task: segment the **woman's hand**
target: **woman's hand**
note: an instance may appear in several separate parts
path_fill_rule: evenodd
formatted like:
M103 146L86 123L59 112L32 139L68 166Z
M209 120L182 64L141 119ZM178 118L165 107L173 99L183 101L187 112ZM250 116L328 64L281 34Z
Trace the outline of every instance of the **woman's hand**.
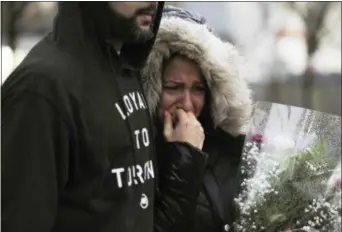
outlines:
M164 115L164 129L163 133L166 141L171 142L176 142L174 141L182 142L186 142L199 149L202 150L203 145L205 137L203 128L200 123L191 111L187 113L182 109L178 109L177 112L178 122L175 128L173 128L172 118L169 112L166 111Z

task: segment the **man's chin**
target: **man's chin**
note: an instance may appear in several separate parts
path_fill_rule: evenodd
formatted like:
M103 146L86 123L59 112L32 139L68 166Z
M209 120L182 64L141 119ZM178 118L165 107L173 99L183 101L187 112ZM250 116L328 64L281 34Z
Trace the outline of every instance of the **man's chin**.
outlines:
M135 21L135 28L138 35L139 35L138 38L140 41L145 41L153 38L154 36L153 29L153 21L151 20L143 20L139 18L136 18Z
M138 36L137 41L138 42L144 42L149 40L153 38L154 37L154 33L150 30L152 29L145 29L139 28Z
M142 34L143 33L145 34L152 33L151 27L150 23L149 25L139 25L138 27Z

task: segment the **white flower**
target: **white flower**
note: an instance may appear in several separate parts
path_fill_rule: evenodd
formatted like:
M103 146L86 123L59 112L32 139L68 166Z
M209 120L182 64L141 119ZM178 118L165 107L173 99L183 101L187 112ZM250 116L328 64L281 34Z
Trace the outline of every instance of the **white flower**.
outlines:
M287 136L280 134L278 135L277 135L269 142L268 146L270 150L274 152L275 151L282 151L293 148L295 147L295 143L292 139Z

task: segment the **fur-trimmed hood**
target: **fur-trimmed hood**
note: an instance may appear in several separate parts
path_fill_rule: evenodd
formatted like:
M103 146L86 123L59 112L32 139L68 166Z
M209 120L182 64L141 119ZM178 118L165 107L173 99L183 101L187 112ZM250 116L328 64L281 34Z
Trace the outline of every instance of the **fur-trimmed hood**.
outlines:
M159 103L162 90L162 79L163 61L168 58L174 53L179 53L195 61L200 66L202 73L206 80L212 96L211 103L211 115L214 125L228 133L235 136L246 132L246 126L251 114L252 108L251 92L240 71L241 64L239 62L240 58L234 46L227 42L224 42L212 33L203 20L194 20L195 17L188 12L181 9L172 7L171 12L175 9L183 13L181 14L170 14L169 8L164 9L168 14L162 19L156 41L147 61L146 65L142 71L143 85L151 115L155 113Z

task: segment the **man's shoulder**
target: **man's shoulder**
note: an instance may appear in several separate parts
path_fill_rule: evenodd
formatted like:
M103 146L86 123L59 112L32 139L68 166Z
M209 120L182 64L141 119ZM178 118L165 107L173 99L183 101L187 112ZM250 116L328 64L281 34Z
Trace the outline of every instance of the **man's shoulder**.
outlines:
M25 69L29 69L35 72L44 76L48 77L53 80L56 79L56 81L61 80L65 77L74 76L78 73L82 74L82 71L86 65L82 63L82 59L81 58L71 54L68 50L63 49L52 42L47 38L45 38L37 44L29 53L19 68Z
M66 53L62 52L55 48L52 48L45 44L39 44L34 47L23 61L10 75L1 87L1 99L3 106L7 107L8 105L12 104L14 100L19 101L30 96L44 100L54 107L64 115L65 115L70 103L69 95L77 94L78 90L74 86L80 86L77 82L81 81L80 76L83 74L77 74L82 70L76 59L72 58ZM41 51L46 48L45 52Z
M45 40L42 40L31 50L22 62L10 75L2 86L2 90L3 94L24 90L24 89L34 91L34 92L41 91L48 95L53 93L53 91L70 88L77 79L81 79L83 70L81 62L67 52L59 49Z

